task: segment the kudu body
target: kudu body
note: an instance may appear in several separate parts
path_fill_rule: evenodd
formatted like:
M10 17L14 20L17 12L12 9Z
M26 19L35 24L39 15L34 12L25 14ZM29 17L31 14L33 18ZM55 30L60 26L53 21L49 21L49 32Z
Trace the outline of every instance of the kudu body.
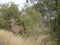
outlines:
M15 20L13 19L9 20L11 21L11 25L12 31L13 32L16 34L19 34L20 32L21 36L24 32L24 27L21 25L17 25Z

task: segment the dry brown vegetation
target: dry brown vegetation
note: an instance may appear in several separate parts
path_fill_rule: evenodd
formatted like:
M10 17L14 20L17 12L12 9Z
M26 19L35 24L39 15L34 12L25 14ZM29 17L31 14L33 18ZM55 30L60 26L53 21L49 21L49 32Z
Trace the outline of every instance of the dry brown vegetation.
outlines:
M37 37L38 36L30 37L26 39L25 38L22 38L22 36L19 36L19 35L16 36L16 35L14 35L13 33L5 30L0 30L0 41L2 41L4 43L4 45L44 45L45 43L46 45L55 45L54 41L51 41L48 35L40 35ZM48 43L47 42L48 42ZM46 43L47 43L47 44Z

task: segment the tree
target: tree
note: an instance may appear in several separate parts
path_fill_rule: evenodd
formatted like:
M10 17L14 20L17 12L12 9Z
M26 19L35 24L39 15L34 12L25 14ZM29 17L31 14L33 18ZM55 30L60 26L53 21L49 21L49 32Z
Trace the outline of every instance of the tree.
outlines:
M40 23L41 17L42 19L41 13L40 13L31 7L30 8L26 8L26 11L29 16L30 16L33 21L33 22L38 23Z
M1 13L1 17L5 22L6 20L7 25L4 27L9 28L11 29L10 25L10 21L13 17L15 20L20 17L20 13L18 9L17 5L12 2L10 3L12 4L1 4L0 13Z
M5 28L9 27L6 19L5 21L5 19L10 17L7 17L8 10L7 12L9 4L0 4L0 8L1 6L0 11L0 19L1 23L0 21L0 27ZM3 26L3 24L4 24L4 25Z
M24 29L25 35L30 36L39 34L40 31L38 31L40 30L39 27L40 22L42 18L41 14L30 6L31 7L27 7L24 11L22 11L20 19L22 23L23 22L25 30ZM37 32L37 33L36 34L36 32ZM37 29L38 29L38 30L37 30Z
M60 25L60 7L59 3L60 5L60 0L37 0L37 3L32 6L38 11L41 12L44 17L45 14L46 16L48 12L50 16L51 17L47 19L51 19L50 20L51 29L50 29L53 34L53 36L54 34L57 39L58 39L57 42L58 44L56 45L60 45L60 27L59 29ZM52 21L52 15L54 19ZM34 1L35 1L36 0L34 0ZM42 7L42 8L41 9L41 7ZM47 13L46 14L46 12L47 12Z

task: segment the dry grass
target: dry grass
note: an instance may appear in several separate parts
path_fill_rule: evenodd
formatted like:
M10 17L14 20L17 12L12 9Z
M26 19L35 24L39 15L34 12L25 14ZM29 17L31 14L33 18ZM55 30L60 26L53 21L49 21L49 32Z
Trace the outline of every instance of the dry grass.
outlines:
M3 41L5 45L24 45L25 43L24 39L21 38L23 37L15 36L14 36L12 32L9 32L4 30L0 30L0 40L2 40Z
M12 34L14 33L4 30L0 30L0 41L3 41L4 43L4 45L40 45L41 41L43 38L44 37L49 37L46 35L47 36L43 35L39 35L41 36L34 38L36 37L31 37L25 40L25 39L20 36L16 36ZM46 44L48 45L52 45L50 40L50 43Z

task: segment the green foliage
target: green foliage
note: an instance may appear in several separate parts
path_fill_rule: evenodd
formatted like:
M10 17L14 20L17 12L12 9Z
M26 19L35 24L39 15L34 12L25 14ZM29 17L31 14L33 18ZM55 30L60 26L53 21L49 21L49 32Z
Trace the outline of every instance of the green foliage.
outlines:
M2 18L1 22L2 21L1 23L0 21L1 26L0 24L1 27L5 27L8 28L6 29L11 28L10 23L10 19L12 18L17 19L20 15L20 13L18 9L17 5L15 5L12 1L10 6L10 4L1 4L0 7L1 5L0 11L1 15L0 13L0 18ZM3 22L3 23L2 24L2 22Z
M0 28L2 28L6 27L6 21L4 19L0 19Z
M39 24L41 20L41 18L42 18L40 13L31 7L27 7L29 8L25 8L27 9L23 11L20 18L21 18L21 21L22 19L24 23L25 33L26 36L38 35L40 31L39 32L37 31L41 29L39 29ZM37 32L38 32L38 33L37 34Z
M39 23L42 17L40 13L34 9L32 8L27 8L26 11L29 16L30 16L33 21L33 22L38 23Z
M50 20L50 24L47 24L52 26L49 27L52 35L56 37L53 38L57 37L59 39L57 40L58 44L56 45L60 45L60 0L37 0L37 3L33 5L33 9L34 8L38 11L42 13L43 15L48 13L44 13L47 12L51 15L50 16L54 15L55 17L55 19L54 20ZM47 10L43 8L47 7ZM53 12L56 11L55 13ZM34 0L34 1L35 1L36 0ZM42 7L42 8L41 9L41 7ZM46 11L45 12L45 10L46 10ZM52 14L53 13L55 14Z
M23 20L19 19L16 19L16 24L19 25L23 25L24 24Z
M16 6L13 2L9 8L9 12L10 14L9 13L10 17L17 19L15 18L20 17L17 15L20 15L17 5Z

